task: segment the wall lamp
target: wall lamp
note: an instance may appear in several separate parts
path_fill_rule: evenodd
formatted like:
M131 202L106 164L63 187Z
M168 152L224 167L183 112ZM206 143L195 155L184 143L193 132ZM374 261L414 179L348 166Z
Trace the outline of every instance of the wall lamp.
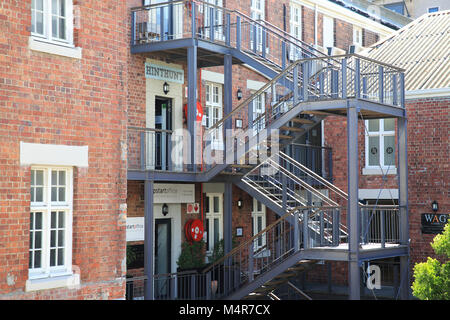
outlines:
M168 206L165 202L162 207L162 212L163 216L165 216L169 213Z
M240 210L243 206L243 201L240 197L237 201L237 206Z
M238 88L237 93L237 99L240 100L242 99L242 92L240 88Z
M438 205L437 201L433 201L432 203L432 207L431 205L433 212L437 212L439 208L438 209Z
M163 85L163 92L167 95L169 91L170 87L168 83L166 81Z

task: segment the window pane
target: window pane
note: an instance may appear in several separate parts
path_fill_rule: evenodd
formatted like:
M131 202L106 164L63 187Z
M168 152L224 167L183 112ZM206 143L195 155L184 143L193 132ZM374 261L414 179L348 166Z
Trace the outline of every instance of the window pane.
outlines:
M41 187L44 183L44 174L43 170L38 170L34 171L36 172L36 185L41 185Z
M65 17L65 0L60 0L60 16Z
M60 187L59 190L59 195L58 193L59 198L58 201L65 201L65 187Z
M384 165L387 166L393 166L395 161L395 137L393 136L385 136L384 139Z
M58 233L58 247L63 247L64 245L64 230L59 230Z
M205 212L210 212L210 205L209 198L207 195L205 202Z
M213 197L214 203L214 213L218 213L219 211L219 197L215 197L217 196Z
M56 16L52 16L52 37L58 37L58 20Z
M54 228L52 229L56 228L57 223L56 222L57 217L56 212L51 212L51 228Z
M32 213L34 212L30 213L30 230L33 230L34 228L34 213Z
M58 221L58 228L64 228L65 226L65 219L64 221L65 217L64 212L59 212Z
M52 169L51 176L51 184L56 186L57 184L58 186L58 173L57 171L53 171Z
M43 26L43 22L44 18L43 17L43 13L37 12L36 13L36 19L35 32L39 34L43 34L44 33Z
M376 137L369 137L369 148L368 152L369 158L369 166L374 166L379 165L379 138L378 136Z
M41 252L42 251L38 250L34 252L34 268L40 268L41 266Z
M52 0L52 14L57 15L58 13L58 2L60 1L56 0Z
M31 202L35 202L36 201L35 198L35 188L32 187L31 190Z
M52 187L51 190L51 201L57 201L57 187Z
M59 250L58 248L58 264L59 266L64 264L64 249L60 248Z
M66 172L64 171L59 171L59 185L62 186L66 185L66 183L65 180L66 182L65 176L66 178Z
M57 231L53 230L51 232L51 241L50 243L51 247L56 247L56 232Z
M216 218L214 220L214 244L217 244L219 241L219 220L220 219Z
M384 119L384 131L394 131L395 129L395 119L391 118L393 119Z
M65 24L65 20L64 18L60 18L59 21L59 38L62 39L66 39Z
M377 119L373 119L375 120L368 120L368 131L371 132L375 132L379 131L379 120Z
M210 240L209 225L209 219L205 219L206 229L205 227L206 231L205 229L207 235L206 239L207 241L206 246L208 250L212 248L210 248L210 243L209 238Z
M37 230L42 229L42 212L36 212L35 215L34 220L35 218L35 228L33 229Z
M50 266L55 266L56 264L56 249L51 249L50 252Z
M34 249L38 249L42 248L42 232L40 231L36 231L35 234L34 245Z
M43 202L43 188L41 187L37 187L35 191L36 192L35 197L35 201L38 202Z

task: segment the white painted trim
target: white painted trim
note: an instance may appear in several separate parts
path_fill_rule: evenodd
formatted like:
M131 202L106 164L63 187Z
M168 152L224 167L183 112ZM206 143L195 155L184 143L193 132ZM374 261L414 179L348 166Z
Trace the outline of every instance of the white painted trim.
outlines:
M224 85L224 74L210 71L206 70L202 70L201 75L202 80L205 81L217 83Z
M341 6L331 2L327 0L291 0L293 3L307 7L309 9L314 10L316 5L319 13L343 20L356 26L361 27L376 33L380 34L380 37L385 37L396 31L373 20L360 15L359 14L346 9Z
M42 39L38 39L30 35L29 42L29 48L30 50L42 52L57 55L68 57L70 58L81 59L82 55L82 48L68 45L58 44Z
M80 274L70 274L62 276L54 277L50 277L38 279L30 279L26 281L25 286L25 290L26 292L56 288L61 287L74 287L80 285Z
M67 166L88 167L88 146L73 146L59 145L45 144L27 143L20 141L20 165L46 165Z
M398 189L359 189L358 195L359 199L398 199Z
M258 81L248 79L247 82L247 89L254 90L256 91L262 88L266 83Z
M389 171L387 167L382 169L379 167L369 168L371 167L366 167L362 169L362 174L365 175L385 175L383 174L391 175L395 175L397 174L397 170L395 167L391 167L390 166Z
M440 88L430 89L416 90L406 91L405 96L406 99L412 99L429 98L450 96L450 88L448 87L446 88Z

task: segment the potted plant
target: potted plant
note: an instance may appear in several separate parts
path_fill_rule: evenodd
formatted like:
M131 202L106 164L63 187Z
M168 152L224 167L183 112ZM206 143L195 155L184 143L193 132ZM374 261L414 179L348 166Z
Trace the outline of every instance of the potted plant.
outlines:
M200 276L199 277L201 271L205 265L206 252L205 251L205 243L203 240L191 243L187 241L182 244L182 249L177 262L178 267L176 272L180 273L178 279L178 298L183 299L187 298L192 299L197 298L191 296L191 288L195 283L195 295L198 297L203 295L205 291L202 286L203 282ZM192 275L195 274L196 281L192 284Z

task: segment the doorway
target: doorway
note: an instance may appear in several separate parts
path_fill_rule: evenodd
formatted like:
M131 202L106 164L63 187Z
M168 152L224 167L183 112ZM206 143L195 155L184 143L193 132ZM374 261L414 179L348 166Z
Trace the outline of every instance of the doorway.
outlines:
M171 272L171 219L155 219L155 275L162 274L167 274ZM170 277L155 277L155 298L166 298L166 299L170 297Z
M172 98L167 98L155 97L155 128L159 130L155 134L155 170L169 170L170 152L169 143L171 138L172 126Z

